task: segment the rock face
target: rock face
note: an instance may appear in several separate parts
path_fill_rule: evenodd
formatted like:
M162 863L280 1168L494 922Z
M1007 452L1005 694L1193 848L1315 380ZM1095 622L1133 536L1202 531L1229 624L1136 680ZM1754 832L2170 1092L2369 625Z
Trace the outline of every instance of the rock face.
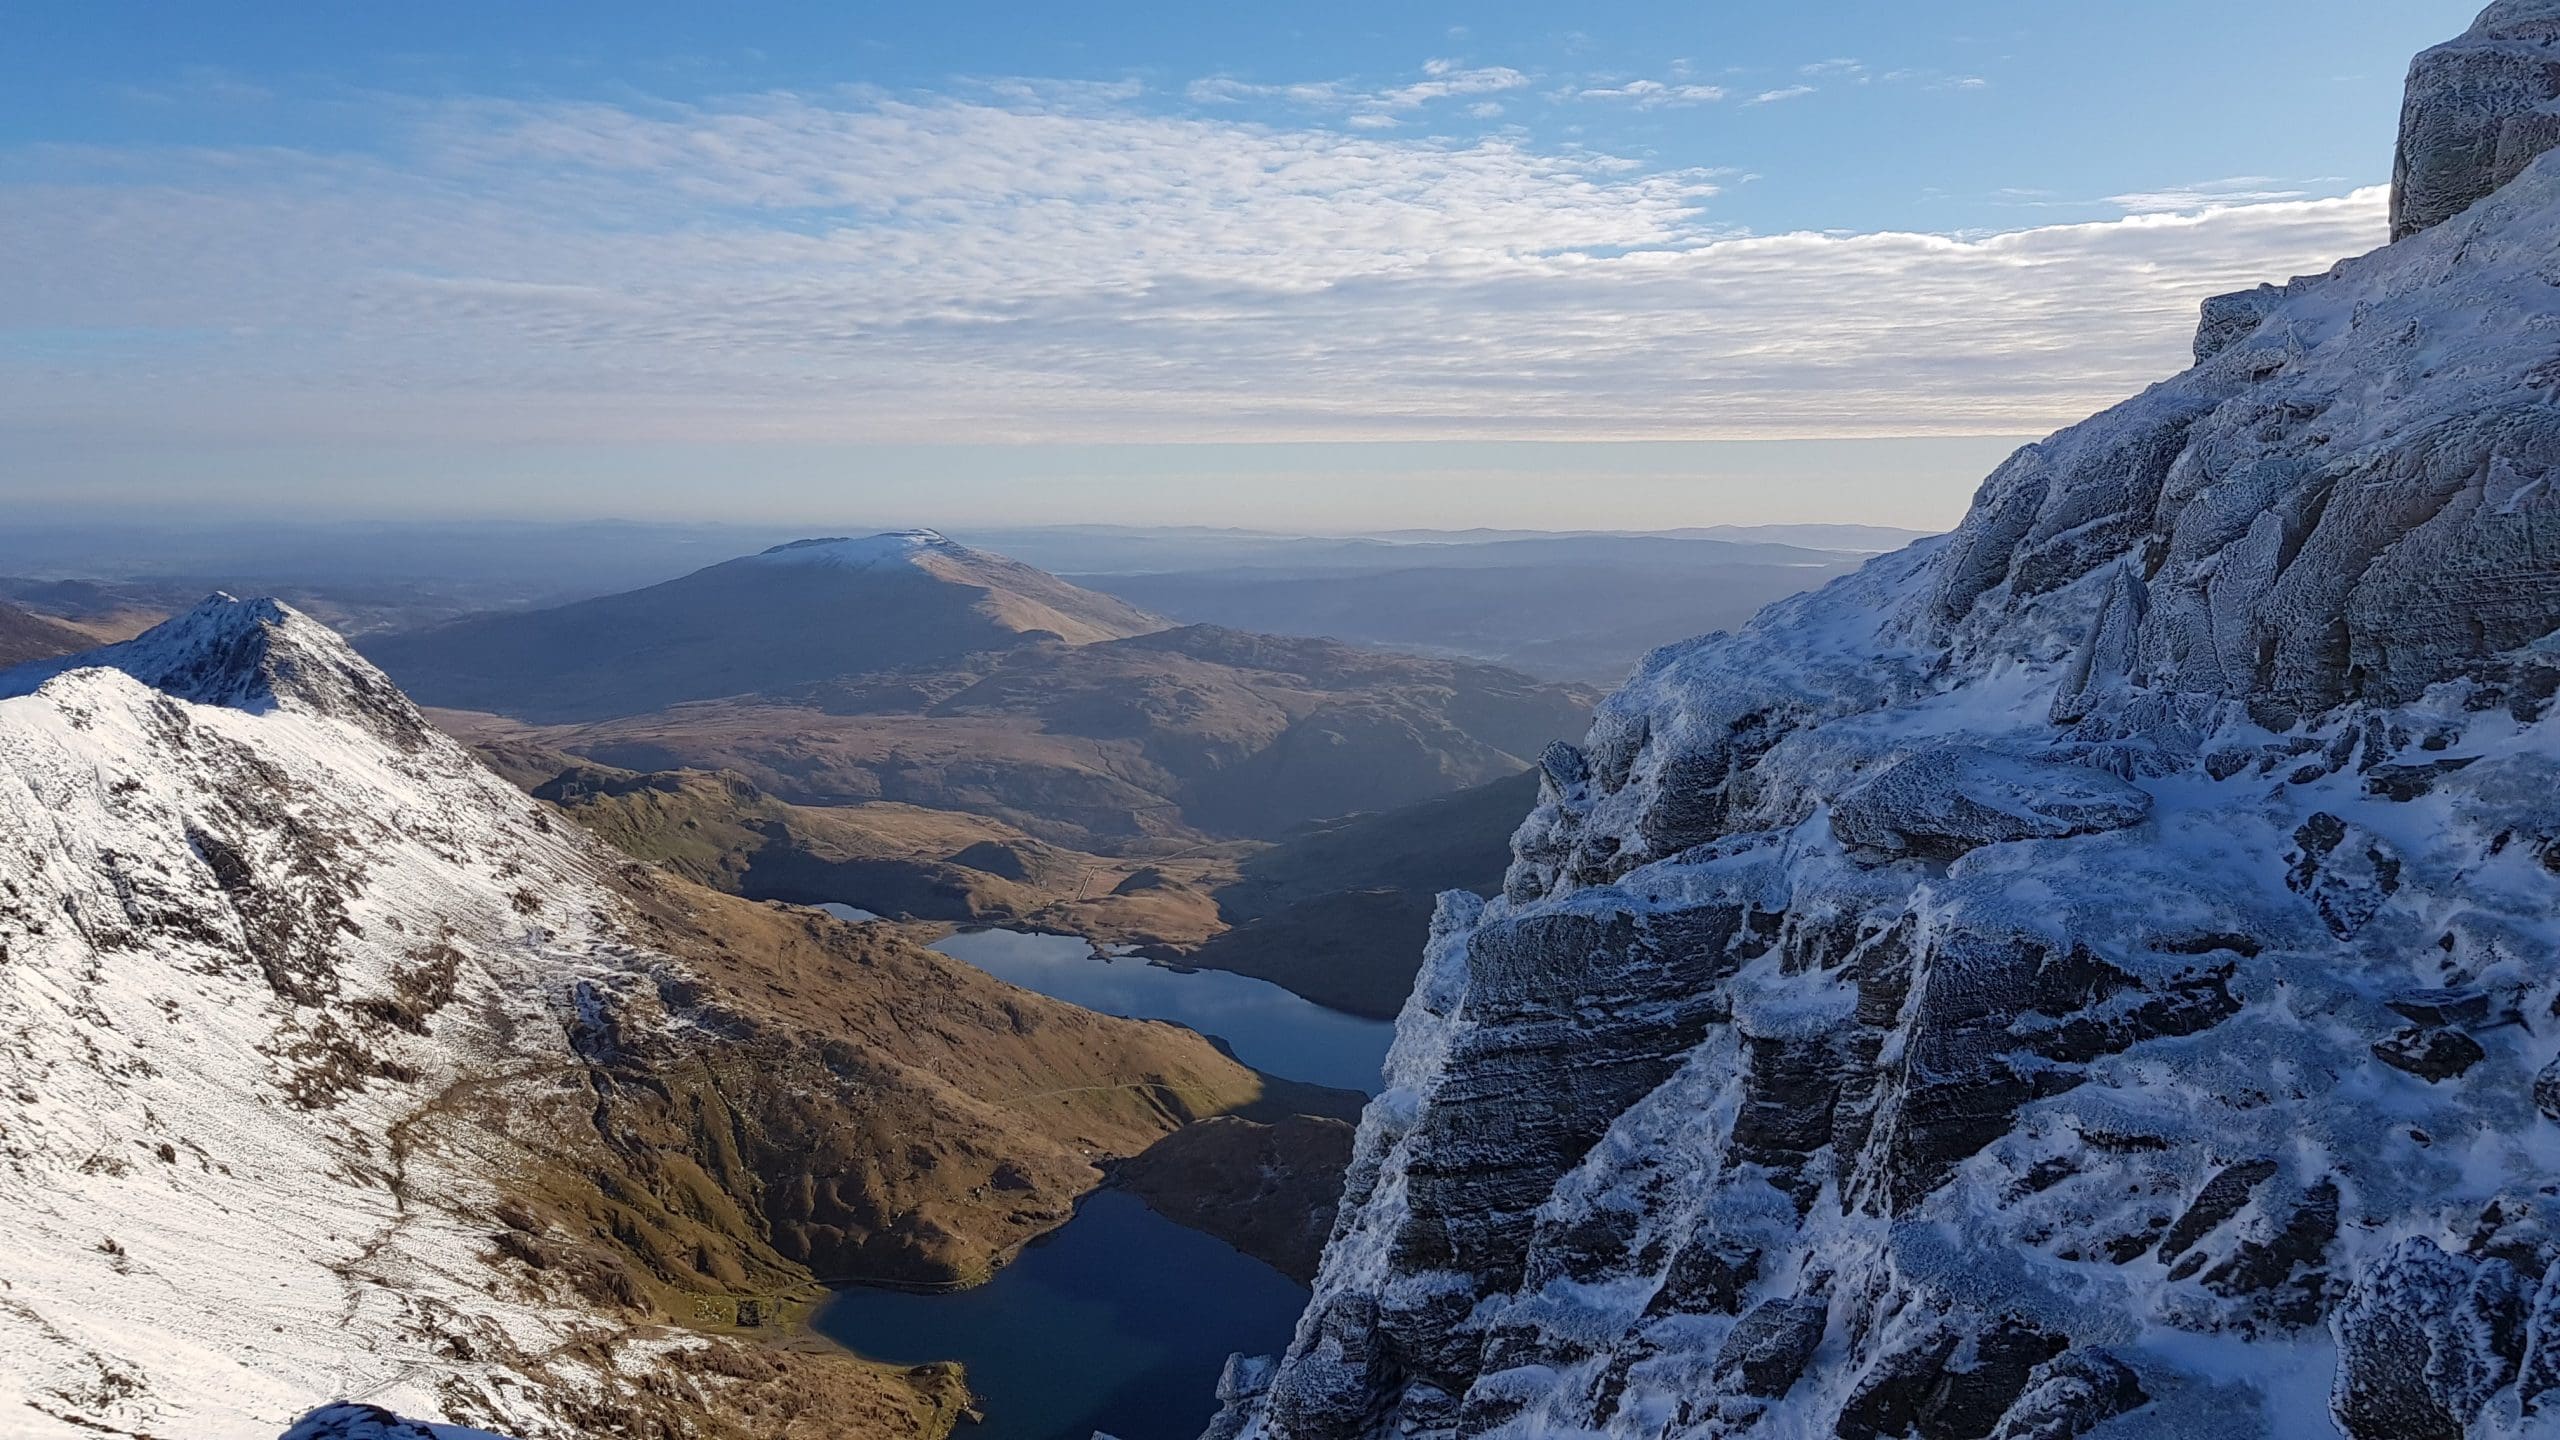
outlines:
M2466 35L2421 54L2412 66L2402 123L2392 206L2392 239L2398 240L2442 222L2514 179L2536 156L2560 144L2560 0L2501 0L2487 9Z
M2560 1236L2549 1180L2560 1029L2560 343L2560 157L2544 157L2385 250L2209 310L2199 367L2014 457L1984 484L1964 525L1724 634L1661 651L1600 712L1585 745L1549 753L1500 898L1445 898L1305 1316L1288 1354L1229 1393L1214 1434L1286 1440L1561 1434L1657 1437L2449 1437L2555 1433ZM2495 6L2465 46L2540 35L2549 4ZM2440 136L2433 95L2418 91L2414 133Z

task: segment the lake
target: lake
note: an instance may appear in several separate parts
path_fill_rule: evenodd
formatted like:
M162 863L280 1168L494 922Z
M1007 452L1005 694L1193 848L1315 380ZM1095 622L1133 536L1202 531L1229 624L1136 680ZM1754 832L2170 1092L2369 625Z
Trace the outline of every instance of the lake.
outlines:
M1176 1022L1223 1040L1243 1063L1275 1076L1374 1094L1380 1089L1380 1069L1393 1036L1393 1024L1328 1010L1267 981L1220 971L1180 971L1132 957L1107 955L1078 937L989 930L952 934L931 947L1020 987L1115 1016ZM847 920L877 918L846 905L820 907Z
M1124 1440L1194 1440L1215 1410L1215 1382L1229 1353L1273 1354L1285 1349L1309 1292L1273 1269L1218 1240L1165 1220L1126 1192L1092 1194L1066 1226L1028 1247L982 1287L952 1294L850 1288L831 1296L812 1319L817 1332L865 1356L902 1365L959 1360L987 1415L986 1424L962 1431L962 1440L1087 1440L1098 1429ZM1243 1062L1276 1076L1375 1094L1393 1025L1327 1010L1269 982L1218 971L1187 972L1102 952L1081 938L992 930L951 934L932 947L1012 984L1106 1014L1179 1023L1224 1041ZM828 905L827 911L850 921L879 918L850 906Z
M1067 1226L1028 1247L986 1285L959 1293L921 1294L871 1289L841 1290L824 1303L811 1322L819 1333L866 1356L903 1365L958 1359L987 1416L984 1425L962 1429L964 1440L1086 1440L1096 1429L1127 1440L1195 1440L1217 1406L1213 1389L1229 1353L1274 1354L1285 1348L1309 1293L1272 1268L1208 1236L1166 1221L1126 1192L1104 1191L1091 1195Z

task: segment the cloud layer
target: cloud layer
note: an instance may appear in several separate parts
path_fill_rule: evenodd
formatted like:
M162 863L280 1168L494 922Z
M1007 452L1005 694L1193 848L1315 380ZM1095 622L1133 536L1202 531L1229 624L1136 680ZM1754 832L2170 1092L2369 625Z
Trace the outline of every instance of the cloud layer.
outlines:
M49 150L0 154L0 422L247 437L898 441L1862 436L2026 432L2066 423L2176 366L2202 295L2321 267L2380 240L2382 194L2303 200L2252 184L2125 199L2125 219L1966 238L1919 234L1737 236L1716 222L1717 175L1515 139L1408 140L1383 127L1434 101L1483 103L1531 83L1517 72L1437 63L1410 85L1383 89L1200 82L1189 114L1150 108L1134 86L991 82L960 95L765 95L706 105L384 101L397 144L362 157L277 149ZM1249 99L1328 115L1301 128L1229 117L1223 102ZM1607 98L1654 105L1711 98L1629 83Z

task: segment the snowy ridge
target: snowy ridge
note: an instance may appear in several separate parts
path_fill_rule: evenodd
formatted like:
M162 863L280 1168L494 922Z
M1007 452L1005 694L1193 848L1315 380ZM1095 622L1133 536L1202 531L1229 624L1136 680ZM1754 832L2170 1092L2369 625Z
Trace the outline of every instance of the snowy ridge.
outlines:
M1445 907L1399 1036L1392 1088L1369 1111L1313 1303L1277 1366L1232 1366L1213 1437L1515 1436L2186 1440L2220 1436L2433 1440L2560 1432L2560 792L2560 156L2547 155L2443 223L2329 273L2209 305L2196 369L2017 455L1985 483L1965 524L1721 635L1662 650L1600 711L1586 745L1553 748L1501 899ZM2550 10L2509 0L2484 25Z
M143 684L196 704L254 712L278 709L350 720L409 750L427 745L431 732L403 694L327 628L272 599L242 600L218 592L190 611L124 643L0 671L0 697L21 696L74 669L103 667L119 670Z
M798 565L830 567L856 571L915 564L925 556L937 553L959 555L971 553L932 529L914 529L860 537L823 537L787 542L746 558L741 563L770 566Z
M132 642L0 681L0 1124L0 1432L31 1437L109 1433L266 1440L322 1400L367 1399L415 1414L450 1414L458 1401L527 1419L526 1439L576 1433L547 1415L552 1400L605 1379L564 1356L528 1389L528 1362L614 1327L576 1302L497 1290L482 1260L504 1140L437 1121L461 1093L494 1094L570 1062L562 1014L572 987L613 987L664 962L623 942L589 850L439 735L328 630L274 602L219 599Z

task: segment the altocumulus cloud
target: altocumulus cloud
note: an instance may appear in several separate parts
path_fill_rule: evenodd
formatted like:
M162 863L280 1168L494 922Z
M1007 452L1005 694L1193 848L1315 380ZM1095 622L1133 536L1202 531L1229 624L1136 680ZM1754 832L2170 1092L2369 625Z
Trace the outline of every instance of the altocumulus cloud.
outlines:
M0 422L238 437L916 441L1527 437L1715 438L2015 433L2066 422L2174 367L2203 294L2315 268L2379 240L2383 196L2228 201L2199 192L2195 208L1996 235L1732 235L1714 220L1715 176L1512 139L1426 140L1151 111L1133 88L1009 81L948 95L765 95L702 106L390 101L398 143L367 156L282 150L19 150L0 161ZM1423 80L1458 96L1514 88L1510 75L1443 67ZM1403 91L1323 103L1401 107Z

